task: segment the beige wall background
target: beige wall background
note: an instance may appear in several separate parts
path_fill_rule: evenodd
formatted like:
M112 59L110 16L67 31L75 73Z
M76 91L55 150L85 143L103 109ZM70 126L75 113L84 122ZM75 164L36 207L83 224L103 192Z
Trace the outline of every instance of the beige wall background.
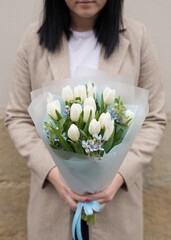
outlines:
M7 91L8 91L15 54L18 45L27 26L32 22L39 19L41 8L42 10L42 0L14 0L16 1L8 0L0 0L0 45L0 81L1 85L0 92L0 109L3 109L6 105L8 96ZM155 45L159 56L160 57L161 67L165 84L167 100L166 105L167 112L171 112L171 94L170 96L171 84L170 80L171 72L170 62L171 58L171 50L170 46L171 42L171 29L170 25L171 21L171 16L170 12L171 8L171 0L125 0L125 16L131 17L144 23L147 27Z
M11 141L3 124L4 114L4 110L7 103L9 86L17 47L27 26L32 22L39 19L40 14L42 7L42 0L0 0L0 87L0 172L0 239L7 240L26 240L26 216L29 191L29 179L30 173L26 166L25 160L19 156ZM144 23L150 33L157 50L160 59L163 76L165 84L166 94L166 109L168 116L168 124L159 148L155 151L152 163L144 170L144 240L171 240L171 231L170 227L171 219L171 210L170 206L171 192L171 163L170 159L171 155L170 147L171 137L171 82L170 80L171 72L170 62L171 58L171 29L170 25L171 21L171 0L125 0L125 16L131 17Z

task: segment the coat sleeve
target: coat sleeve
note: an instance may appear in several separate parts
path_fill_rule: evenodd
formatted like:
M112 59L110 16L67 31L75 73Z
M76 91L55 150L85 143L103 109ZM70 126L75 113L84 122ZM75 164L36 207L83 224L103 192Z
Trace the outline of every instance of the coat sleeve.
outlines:
M166 124L166 115L164 111L165 96L163 83L159 66L159 63L157 55L150 37L147 32L146 28L143 25L143 37L141 50L140 71L138 86L149 90L149 112L139 133L119 170L119 172L124 178L127 190L135 183L141 171L143 166L151 161L153 153L156 148L159 144L162 134Z
M17 149L22 156L26 158L28 167L34 172L36 173L38 183L40 187L44 187L45 180L49 172L55 165L49 153L44 144L38 135L36 131L32 121L29 115L27 110L31 100L30 97L30 93L32 90L29 71L28 56L28 46L30 43L29 38L33 27L29 27L25 34L17 52L12 80L9 97L9 101L6 110L6 115L5 124L7 127L10 135Z

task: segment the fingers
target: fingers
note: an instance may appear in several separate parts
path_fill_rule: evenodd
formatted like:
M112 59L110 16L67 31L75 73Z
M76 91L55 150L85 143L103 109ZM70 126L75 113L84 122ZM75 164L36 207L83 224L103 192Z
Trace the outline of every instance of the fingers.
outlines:
M51 176L53 173L53 176L51 178L54 180L52 181L51 181L56 190L60 196L64 201L65 203L69 205L70 208L74 211L76 211L77 207L77 202L80 201L85 201L87 197L80 195L72 191L62 180L59 176L59 173L57 169L55 167L51 173Z
M67 203L71 210L75 212L77 208L77 202L74 200L69 196L67 200Z
M116 193L116 192L112 185L110 185L110 186L106 188L102 191L98 193L93 195L89 195L88 197L91 197L92 200L96 200L97 201L102 205L104 202L104 204L108 203L112 201Z
M61 185L63 186L59 186L58 184L58 188L56 188L57 191L60 196L64 201L70 208L72 211L76 211L77 207L77 201L72 197L70 193L71 193L70 189L64 184Z
M70 208L72 211L76 211L77 207L77 201L73 199L67 191L64 190L59 193L61 197L64 201Z
M97 200L103 198L104 194L104 191L101 191L101 192L94 194L86 196L92 200Z
M85 202L87 200L87 196L85 196L77 194L71 190L70 191L70 196L77 201Z
M106 203L110 202L113 198L111 194L111 193L108 188L96 194L92 195L85 195L87 196L80 195L72 191L67 185L62 182L56 186L56 189L61 197L70 208L71 210L75 212L76 211L78 202L80 201L84 202L88 200L86 199L93 200L97 200L102 206L102 211Z
M112 192L110 188L106 188L106 189L96 194L92 195L91 194L91 198L92 200L96 200L100 203L103 203L104 201L104 203L112 201L112 200L114 196L114 192L113 191Z
M100 205L102 206L99 213L101 213L104 209L106 205L105 203Z

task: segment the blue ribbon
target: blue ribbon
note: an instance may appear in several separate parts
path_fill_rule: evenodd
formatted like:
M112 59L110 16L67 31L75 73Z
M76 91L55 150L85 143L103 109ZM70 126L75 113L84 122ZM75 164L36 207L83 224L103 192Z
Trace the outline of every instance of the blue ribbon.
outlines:
M82 209L84 209L85 214L88 216L93 215L93 211L99 212L101 208L101 205L96 201L91 201L89 202L78 202L77 209L75 213L72 225L72 235L74 240L75 240L75 233L76 231L78 240L83 240L81 230L81 221Z

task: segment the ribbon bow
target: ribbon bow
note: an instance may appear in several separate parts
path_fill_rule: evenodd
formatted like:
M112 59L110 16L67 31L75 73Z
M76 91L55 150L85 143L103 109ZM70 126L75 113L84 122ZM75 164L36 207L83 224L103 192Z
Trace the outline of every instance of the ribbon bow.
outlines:
M96 201L92 201L88 202L78 202L77 209L75 213L72 225L72 235L74 240L75 240L75 233L76 231L78 240L83 240L81 230L81 219L82 209L84 209L85 214L88 216L93 215L93 210L97 212L99 212L101 208L101 205Z

